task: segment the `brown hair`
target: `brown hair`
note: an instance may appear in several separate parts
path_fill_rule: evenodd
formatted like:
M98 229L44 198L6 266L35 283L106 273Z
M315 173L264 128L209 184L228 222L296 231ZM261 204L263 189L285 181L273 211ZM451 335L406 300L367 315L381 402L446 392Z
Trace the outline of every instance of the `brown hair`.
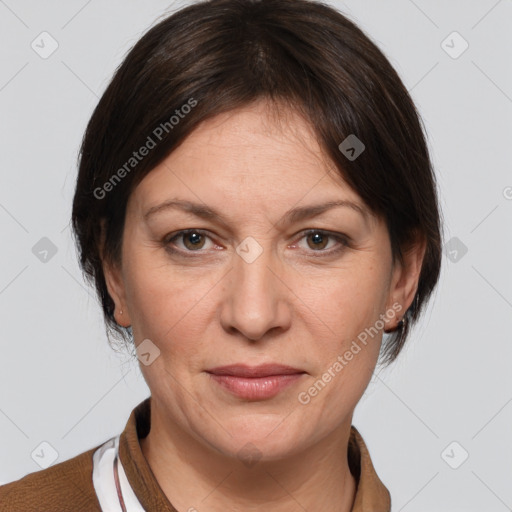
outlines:
M165 18L148 31L127 54L101 98L87 126L80 150L78 175L72 213L72 225L81 267L86 278L95 285L103 309L107 332L126 342L132 339L131 329L119 326L114 318L114 303L107 290L102 267L102 258L119 263L127 200L137 184L204 120L263 98L294 109L309 120L325 153L335 164L341 176L360 196L376 215L386 220L394 259L402 259L403 250L420 237L426 241L426 250L415 299L407 312L409 321L384 341L381 354L386 365L394 361L403 347L412 323L418 319L438 280L441 262L440 215L435 180L420 117L407 90L389 61L361 29L335 9L319 1L301 0L213 0L194 3ZM338 147L351 134L365 144L365 150L355 159L348 158Z

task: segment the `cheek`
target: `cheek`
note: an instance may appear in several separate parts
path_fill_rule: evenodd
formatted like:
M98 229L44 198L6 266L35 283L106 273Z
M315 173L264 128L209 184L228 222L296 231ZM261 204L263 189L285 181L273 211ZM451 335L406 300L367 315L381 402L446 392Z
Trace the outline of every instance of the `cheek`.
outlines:
M146 338L150 339L163 351L175 351L185 350L194 352L200 347L202 336L212 314L213 283L211 277L178 269L166 264L155 265L151 257L140 255L133 258L127 266L129 277L126 288L132 319L132 327L136 342Z
M317 325L316 331L324 334L317 339L332 344L335 339L338 347L355 337L366 328L374 324L385 306L386 282L384 269L368 265L362 265L358 267L348 267L338 272L333 272L329 278L315 284L306 278L300 281L297 296L301 298L304 305L303 310L311 325Z
M370 330L379 317L383 303L381 290L385 287L385 269L367 264L358 268L352 267L340 272L329 282L315 288L314 294L310 289L306 304L314 304L309 308L304 308L304 316L309 319L310 332L314 341L314 350L309 351L315 360L313 365L316 371L303 390L310 395L312 408L317 408L317 412L329 425L355 407L369 383L377 361L382 339L382 333ZM309 287L304 283L304 292Z
M375 333L369 329L375 322L378 317L378 303L374 288L367 289L363 286L352 287L352 282L346 281L344 285L332 288L329 293L324 293L322 297L321 322L316 322L310 313L311 321L319 327L311 332L315 347L309 352L315 360L313 367L317 370L308 381L306 386L301 389L309 397L312 414L317 414L324 425L333 425L355 408L369 383L378 359L382 338L381 332Z

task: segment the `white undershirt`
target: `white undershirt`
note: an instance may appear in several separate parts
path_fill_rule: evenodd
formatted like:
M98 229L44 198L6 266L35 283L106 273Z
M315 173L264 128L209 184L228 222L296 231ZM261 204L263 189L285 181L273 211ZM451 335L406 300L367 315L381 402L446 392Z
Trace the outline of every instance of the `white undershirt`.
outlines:
M93 472L92 476L94 488L103 512L122 512L122 508L119 500L114 477L114 460L119 451L119 444L120 434L101 445L93 454ZM138 500L127 478L119 456L118 458L118 472L119 480L122 496L127 512L146 512Z

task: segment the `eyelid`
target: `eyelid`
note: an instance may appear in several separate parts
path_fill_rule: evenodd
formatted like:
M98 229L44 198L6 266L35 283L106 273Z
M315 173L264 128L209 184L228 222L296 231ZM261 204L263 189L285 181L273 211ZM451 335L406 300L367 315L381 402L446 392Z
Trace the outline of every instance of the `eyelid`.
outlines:
M197 233L209 239L213 242L213 240L206 230L201 229L197 228L190 228L178 231L169 234L164 237L162 243L168 248L172 240L177 239L187 234L192 233ZM195 252L199 253L205 251L203 250L191 251L178 248L176 249L171 249L174 251L182 254L187 253L191 254Z
M341 251L350 246L352 240L348 236L342 233L327 230L318 228L309 228L299 233L298 241L311 234L319 233L337 241L339 247L332 248L328 250L320 250L316 251L311 249L307 252L316 257L326 256L337 253Z
M293 242L292 246L307 236L311 234L319 233L337 241L338 247L332 248L328 250L320 250L316 251L312 249L307 252L315 257L327 256L342 251L352 243L350 237L342 233L327 230L319 228L309 228L298 233L295 237L296 242ZM190 255L197 253L205 252L205 250L199 249L195 251L177 248L173 249L169 248L171 241L192 232L200 234L215 243L208 231L198 228L189 228L178 231L176 231L165 236L162 242L166 248L172 252Z

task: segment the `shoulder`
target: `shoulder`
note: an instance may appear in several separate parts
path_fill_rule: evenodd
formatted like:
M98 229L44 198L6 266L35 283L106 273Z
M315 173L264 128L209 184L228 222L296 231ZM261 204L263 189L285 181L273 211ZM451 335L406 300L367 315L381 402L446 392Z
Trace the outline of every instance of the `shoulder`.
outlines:
M61 512L82 511L102 511L97 500L92 480L93 454L97 447L46 469L29 474L16 481L0 486L0 511L19 512L48 512L57 510Z

